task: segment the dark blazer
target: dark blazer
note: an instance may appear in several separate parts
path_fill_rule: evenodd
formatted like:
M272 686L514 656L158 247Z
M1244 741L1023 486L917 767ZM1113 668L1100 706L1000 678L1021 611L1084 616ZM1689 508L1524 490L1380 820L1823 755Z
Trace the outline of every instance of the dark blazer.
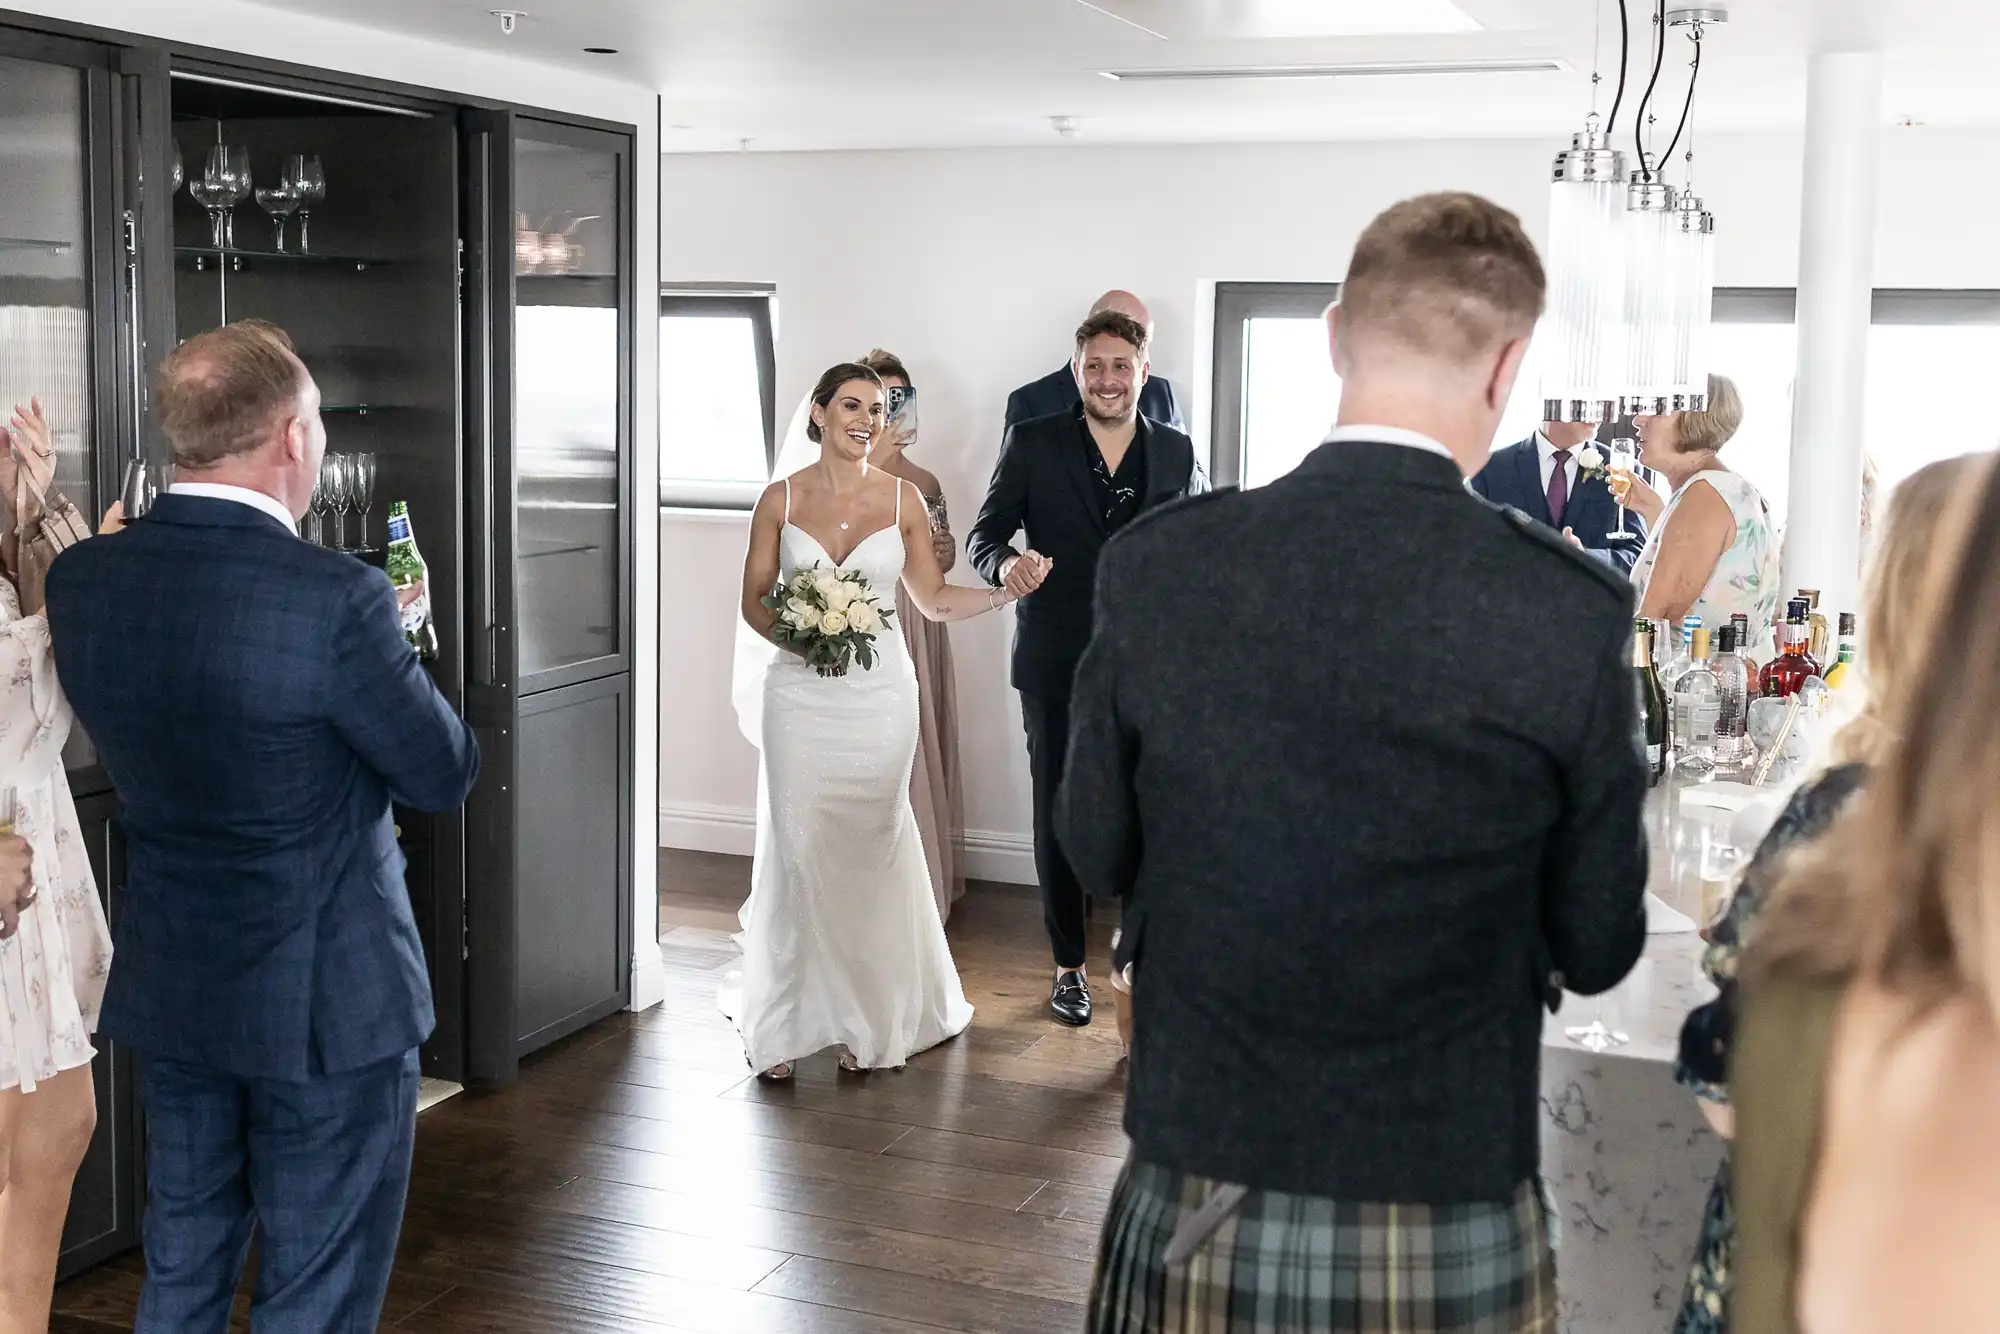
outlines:
M1080 402L1058 415L1035 419L1008 429L983 507L967 536L967 554L987 581L999 586L1003 562L1017 552L1014 536L1025 528L1028 547L1055 561L1044 586L1018 604L1011 671L1011 684L1024 693L1050 699L1067 699L1075 664L1089 638L1096 560L1110 533L1096 499ZM1169 501L1209 489L1187 435L1142 416L1133 448L1144 451L1146 487L1140 514Z
M1005 426L1011 428L1027 421L1066 412L1081 404L1081 395L1071 366L1066 365L1056 372L1019 388L1010 395L1006 405ZM1163 377L1149 377L1140 394L1139 407L1141 415L1179 431L1185 431L1178 400L1171 383Z
M47 583L47 610L60 679L118 791L129 853L128 880L101 1030L147 1054L241 1077L295 1080L360 1068L416 1048L434 1027L429 981L392 824L391 801L434 812L464 801L479 767L474 736L437 691L402 634L393 591L381 571L299 540L271 516L232 501L168 494L127 531L83 543L56 561Z
M1603 478L1580 478L1567 504L1563 526L1570 528L1589 551L1628 575L1643 547L1646 531L1643 520L1635 512L1626 515L1626 530L1635 535L1630 541L1613 541L1607 536L1619 526L1618 506ZM1495 451L1484 468L1470 480L1473 491L1494 503L1509 506L1553 530L1546 492L1542 485L1537 440L1533 438Z
M1125 1122L1140 1161L1253 1187L1380 1202L1505 1201L1538 1171L1540 1035L1551 986L1595 994L1619 982L1645 946L1644 771L1629 663L1634 599L1626 581L1546 530L1468 495L1451 460L1397 444L1333 443L1268 487L1189 502L1133 524L1102 553L1094 637L1077 671L1057 834L1087 891L1127 900L1126 938L1136 938L1135 1032Z

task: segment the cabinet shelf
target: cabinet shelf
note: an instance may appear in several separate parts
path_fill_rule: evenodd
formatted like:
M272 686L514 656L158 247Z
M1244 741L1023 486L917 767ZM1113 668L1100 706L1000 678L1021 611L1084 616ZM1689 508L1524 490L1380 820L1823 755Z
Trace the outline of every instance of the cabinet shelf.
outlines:
M76 242L64 240L0 236L0 251L46 251L57 254L66 254L76 250Z
M323 403L318 411L323 415L364 416L392 411L395 405L368 403L353 403L327 404Z
M177 265L199 271L211 271L227 263L230 272L242 272L250 268L271 265L303 267L346 268L362 271L383 267L392 262L381 258L331 255L314 252L308 253L242 249L219 250L210 246L176 246L175 251Z

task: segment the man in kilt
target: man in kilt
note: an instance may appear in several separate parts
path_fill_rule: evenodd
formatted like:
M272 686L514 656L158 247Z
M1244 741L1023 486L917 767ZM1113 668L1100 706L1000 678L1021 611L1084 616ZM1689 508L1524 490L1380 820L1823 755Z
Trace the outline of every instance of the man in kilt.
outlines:
M1633 598L1623 578L1544 528L1469 493L1463 480L1483 467L1545 298L1543 267L1516 217L1483 199L1450 193L1398 204L1365 230L1328 326L1342 396L1336 429L1296 471L1264 488L1189 500L1140 518L1105 547L1098 573L1094 634L1074 680L1071 747L1058 814L1062 845L1087 890L1126 904L1117 965L1132 984L1136 1027L1125 1122L1133 1150L1105 1222L1088 1328L1095 1334L1553 1334L1556 1274L1539 1182L1539 1056L1543 1006L1615 986L1644 945L1643 768L1630 670Z

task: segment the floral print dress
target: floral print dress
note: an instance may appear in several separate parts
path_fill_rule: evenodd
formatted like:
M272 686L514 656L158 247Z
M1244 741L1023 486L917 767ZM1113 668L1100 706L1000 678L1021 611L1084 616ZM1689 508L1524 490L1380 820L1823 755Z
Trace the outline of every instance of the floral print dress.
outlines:
M0 1088L28 1092L60 1072L89 1064L96 1053L91 1041L108 977L112 946L61 756L73 717L58 683L45 615L23 615L14 583L0 577L0 808L11 790L14 832L31 843L37 897L21 915L18 933L0 944Z
M1772 644L1780 605L1779 551L1766 503L1754 486L1739 475L1719 468L1696 473L1669 500L1630 574L1643 602L1645 589L1658 560L1661 539L1679 504L1697 484L1706 483L1725 501L1736 521L1736 537L1718 560L1700 596L1687 612L1702 617L1703 624L1712 628L1727 625L1734 614L1748 616L1752 644L1767 650Z
M1720 990L1716 998L1692 1012L1683 1027L1675 1078L1703 1101L1728 1106L1727 1068L1736 1012L1738 959L1777 878L1781 856L1797 844L1820 836L1867 776L1863 765L1846 765L1831 770L1796 793L1760 844L1722 920L1710 930L1702 967ZM1732 1283L1735 1240L1730 1154L1726 1147L1704 1214L1702 1232L1673 1334L1726 1334L1727 1305Z

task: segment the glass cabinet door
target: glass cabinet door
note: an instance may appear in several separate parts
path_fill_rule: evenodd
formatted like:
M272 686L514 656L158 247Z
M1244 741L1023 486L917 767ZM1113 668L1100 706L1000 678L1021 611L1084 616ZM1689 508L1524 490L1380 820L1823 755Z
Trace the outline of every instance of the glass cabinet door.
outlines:
M88 77L85 70L0 56L0 207L0 427L5 427L17 406L39 399L52 432L57 458L56 486L87 515L97 514L91 443L94 437L92 377L89 204L90 186L87 140Z
M622 641L624 406L629 310L621 231L629 140L617 135L520 119L514 143L515 272L514 389L518 533L515 555L518 670L522 693L624 669Z

